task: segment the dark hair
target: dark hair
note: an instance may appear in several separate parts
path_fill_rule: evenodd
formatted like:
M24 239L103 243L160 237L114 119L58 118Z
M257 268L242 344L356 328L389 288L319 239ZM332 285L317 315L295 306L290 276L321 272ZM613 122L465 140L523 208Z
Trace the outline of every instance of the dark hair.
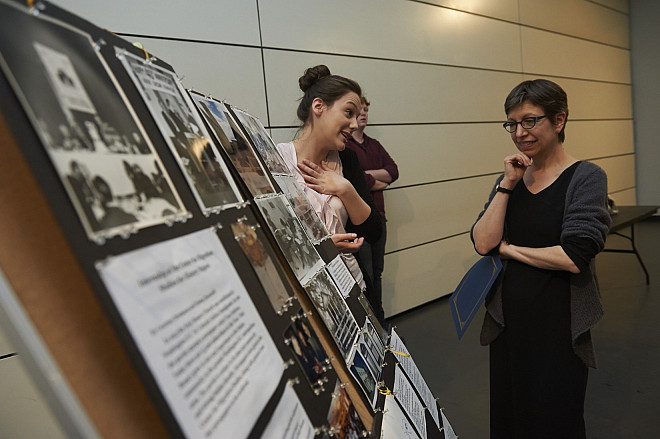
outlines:
M304 93L300 101L297 111L297 117L305 124L308 120L310 116L310 110L313 100L318 97L329 106L333 104L337 99L349 92L354 92L361 97L361 89L358 83L350 79L337 75L332 75L328 67L324 65L318 65L307 69L299 79L299 87Z
M365 106L369 107L371 103L370 102L365 96L361 96L361 101L362 105L367 105Z
M551 81L543 79L523 81L513 89L506 98L504 106L505 112L508 115L513 108L526 102L536 105L542 108L546 116L554 123L556 123L556 115L562 112L566 114L566 121L569 113L566 93L559 85ZM558 135L559 141L563 143L565 138L565 121L564 126Z

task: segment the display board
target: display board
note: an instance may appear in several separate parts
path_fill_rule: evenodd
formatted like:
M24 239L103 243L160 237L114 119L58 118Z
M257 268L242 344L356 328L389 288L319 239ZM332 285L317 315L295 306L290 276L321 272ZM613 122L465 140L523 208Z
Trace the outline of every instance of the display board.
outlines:
M101 437L360 437L379 432L387 386L401 388L404 366L386 362L387 334L376 318L303 192L290 173L262 123L248 112L182 87L173 67L112 34L47 2L31 6L8 0L0 0L0 137L5 155L0 166L0 240L0 266ZM426 437L418 414L403 409L415 430Z

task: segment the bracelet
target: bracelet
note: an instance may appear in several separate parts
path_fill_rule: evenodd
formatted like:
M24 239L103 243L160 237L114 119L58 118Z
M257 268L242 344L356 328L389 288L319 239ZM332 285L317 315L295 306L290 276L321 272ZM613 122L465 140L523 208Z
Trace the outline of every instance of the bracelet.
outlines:
M513 190L502 187L498 184L495 189L496 192L499 192L507 194L512 194L513 192Z

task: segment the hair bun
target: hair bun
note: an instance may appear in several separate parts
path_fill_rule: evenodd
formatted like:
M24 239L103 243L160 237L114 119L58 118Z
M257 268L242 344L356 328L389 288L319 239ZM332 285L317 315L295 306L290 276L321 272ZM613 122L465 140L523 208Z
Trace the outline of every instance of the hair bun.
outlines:
M324 77L332 75L329 69L326 65L318 65L314 67L307 68L304 73L299 79L299 86L302 91L305 92L311 87L319 80Z

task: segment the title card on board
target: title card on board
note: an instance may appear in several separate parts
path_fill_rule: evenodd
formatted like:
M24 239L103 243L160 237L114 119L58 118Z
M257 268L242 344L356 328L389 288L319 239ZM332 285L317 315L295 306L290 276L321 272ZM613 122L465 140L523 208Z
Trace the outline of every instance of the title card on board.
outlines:
M115 305L184 434L188 437L223 438L242 438L247 436L278 385L284 369L283 361L269 333L214 230L210 228L97 262L97 268Z

